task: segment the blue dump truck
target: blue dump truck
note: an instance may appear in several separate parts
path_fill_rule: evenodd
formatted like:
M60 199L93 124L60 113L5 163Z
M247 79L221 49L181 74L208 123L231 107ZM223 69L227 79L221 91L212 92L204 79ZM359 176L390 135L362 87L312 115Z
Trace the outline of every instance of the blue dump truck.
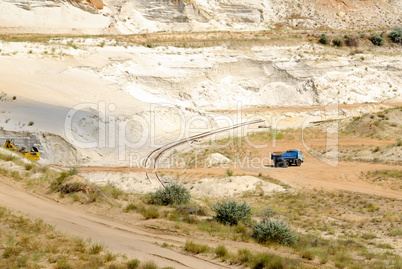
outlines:
M303 161L303 152L300 150L294 149L290 149L283 153L284 152L275 152L271 154L271 159L274 163L274 167L281 167L285 168L289 166L290 165L300 166Z

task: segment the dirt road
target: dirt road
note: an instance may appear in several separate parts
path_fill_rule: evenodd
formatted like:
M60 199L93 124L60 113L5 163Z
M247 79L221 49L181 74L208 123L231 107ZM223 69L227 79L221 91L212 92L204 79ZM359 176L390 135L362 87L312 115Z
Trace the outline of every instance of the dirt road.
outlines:
M169 266L175 268L230 268L226 265L215 264L216 261L208 261L197 257L185 255L170 249L157 246L155 243L162 244L166 242L177 245L184 245L186 238L183 237L155 234L143 231L109 220L96 216L90 215L72 208L67 205L63 205L46 197L29 193L10 182L9 179L1 176L0 179L0 205L21 212L25 215L35 218L43 218L45 222L55 226L58 230L85 238L91 237L93 241L104 243L106 247L113 251L120 253L125 254L130 258L137 258L143 261L151 260L156 262L158 266L165 267Z
M261 173L270 176L290 185L308 188L323 189L331 191L348 191L381 196L391 198L402 199L402 193L398 191L386 189L361 180L362 172L366 172L371 170L384 169L393 169L397 168L394 166L365 163L350 163L341 162L336 166L331 166L311 158L308 162L303 163L301 167L295 167L291 166L285 169L279 168L274 168L260 169Z
M282 150L295 148L304 150L304 163L299 167L291 166L285 169L281 168L274 168L270 165L263 168L257 169L258 172L272 177L290 185L295 186L313 189L324 189L330 191L348 191L381 196L391 198L402 199L402 193L398 191L387 189L367 182L363 180L364 174L369 171L395 169L402 170L400 166L364 162L342 161L337 160L333 161L313 156L305 149L303 144L297 141L280 141L276 148L269 147L263 150L264 156L270 156L270 153L278 149ZM370 139L358 138L360 139L339 139L339 146L350 147L363 144L367 146L375 145L379 145L383 146L392 143L391 141L381 141ZM319 145L324 141L314 141L313 145Z

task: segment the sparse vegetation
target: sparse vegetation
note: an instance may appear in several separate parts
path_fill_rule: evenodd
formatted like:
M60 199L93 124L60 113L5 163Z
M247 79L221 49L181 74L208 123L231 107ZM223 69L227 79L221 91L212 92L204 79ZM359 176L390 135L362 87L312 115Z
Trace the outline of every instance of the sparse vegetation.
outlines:
M191 241L187 241L185 246L185 250L193 254L206 253L213 251L217 257L224 261L227 260L230 264L234 264L246 266L252 268L299 268L300 264L300 260L284 258L280 256L276 255L272 253L261 252L253 253L247 249L240 249L235 253L231 253L227 251L226 247L222 246L218 246L215 250L211 249L209 246L195 243Z
M0 101L6 101L7 99L7 94L2 91L0 93Z
M124 210L126 213L132 211L136 211L138 208L138 206L132 203L129 203L125 208Z
M104 47L106 43L106 42L104 39L99 45L100 47Z
M227 170L226 168L226 175L230 177L233 176L233 170L232 170L228 168Z
M51 190L56 192L61 191L62 188L64 183L65 183L68 181L68 177L72 175L74 175L70 172L61 172L59 176L51 182L50 187Z
M78 46L77 45L72 42L74 41L68 41L67 44L67 46L71 47L76 50L78 49Z
M207 245L197 244L192 241L186 241L184 248L187 251L194 254L205 253L209 251L210 249Z
M159 217L160 215L157 207L153 206L149 206L151 207L141 207L139 211L140 214L146 219L154 219Z
M93 244L90 248L89 250L90 254L97 255L103 250L103 245L101 244Z
M115 199L118 199L122 194L123 196L123 191L117 187L113 183L109 182L104 186L102 186L102 190L105 194L109 195Z
M55 230L54 227L45 223L40 219L33 220L17 215L4 207L0 207L0 238L2 238L3 246L0 250L0 267L3 268L125 268L137 268L135 267L130 267L131 261L125 263L120 255L114 254L104 251L103 245L99 244L90 245L88 241L77 237L70 237Z
M391 236L402 236L402 229L400 228L392 230L389 232L390 237Z

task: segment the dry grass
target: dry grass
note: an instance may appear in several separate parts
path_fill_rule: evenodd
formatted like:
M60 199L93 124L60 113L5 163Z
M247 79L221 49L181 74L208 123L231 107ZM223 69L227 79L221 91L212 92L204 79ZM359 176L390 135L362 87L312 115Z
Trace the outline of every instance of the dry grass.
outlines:
M360 137L369 137L378 139L382 140L386 139L390 139L401 138L400 128L402 124L401 120L402 116L402 107L396 107L394 108L386 109L377 113L372 113L366 114L360 117L356 117L344 127L342 129L342 134L347 135L352 134L356 135Z
M299 260L295 259L291 259L287 258L271 253L252 252L247 249L239 249L237 253L232 253L227 250L225 246L221 245L214 249L206 245L194 243L193 241L187 241L184 247L186 251L193 254L206 253L212 254L213 252L215 258L219 258L223 262L227 262L233 265L240 265L252 268L303 268Z
M376 170L365 173L362 174L361 178L373 184L377 185L391 189L401 191L402 189L402 170L398 170L395 169L391 170Z
M119 268L126 267L127 264L121 256L105 250L102 244L91 244L89 240L85 240L77 237L71 237L57 231L51 226L39 219L33 220L18 215L3 207L0 207L0 236L1 240L0 255L0 268L94 268L114 266L118 266Z

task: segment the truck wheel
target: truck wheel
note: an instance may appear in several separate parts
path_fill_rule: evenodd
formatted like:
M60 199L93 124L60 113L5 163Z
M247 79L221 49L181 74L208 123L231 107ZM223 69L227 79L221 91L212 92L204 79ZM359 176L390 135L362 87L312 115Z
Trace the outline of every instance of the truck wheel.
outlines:
M287 163L289 162L285 161L283 163L283 167L282 165L283 168L287 168L289 164Z
M296 166L301 166L301 161L300 160L296 160Z

